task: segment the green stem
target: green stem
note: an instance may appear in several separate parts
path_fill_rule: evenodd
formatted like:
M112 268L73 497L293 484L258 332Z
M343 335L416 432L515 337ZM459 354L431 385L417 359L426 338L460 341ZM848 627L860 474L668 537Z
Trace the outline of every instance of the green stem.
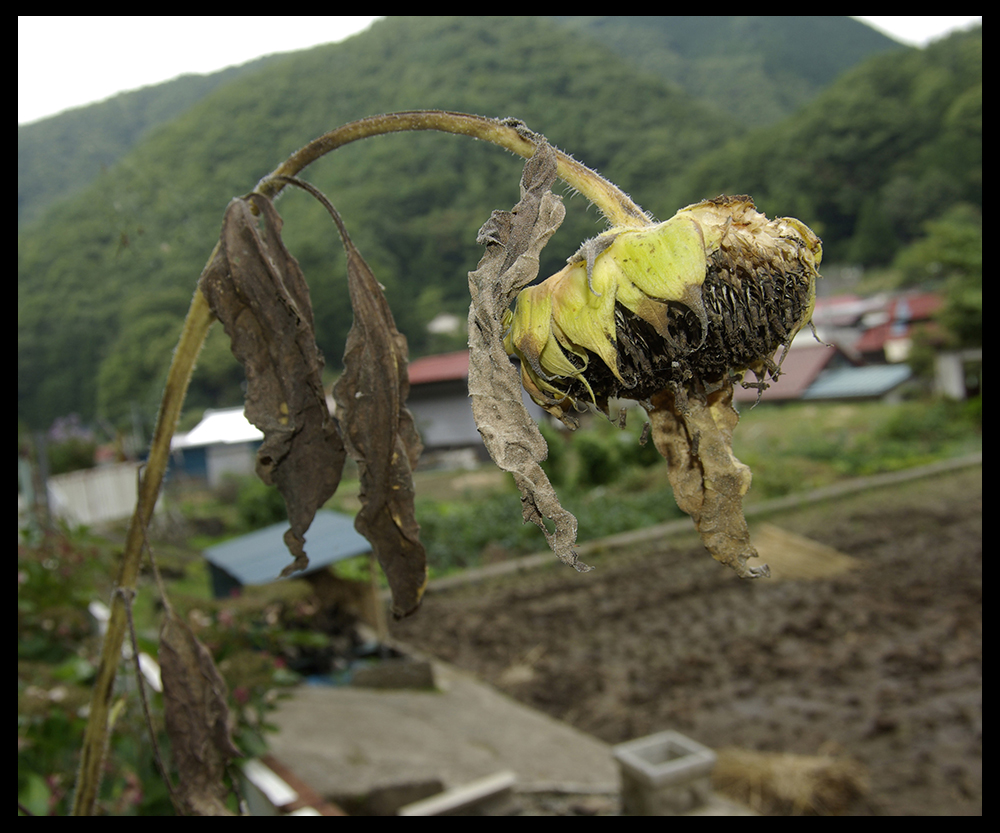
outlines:
M398 132L432 130L468 136L493 143L525 158L531 158L535 148L528 132L514 122L460 113L434 110L401 112L369 117L342 126L316 139L292 155L278 168L258 184L256 191L272 199L284 186L285 182L279 177L295 177L307 166L332 150L361 139ZM557 175L597 207L614 227L642 227L650 224L649 216L615 185L557 148Z
M127 609L122 591L135 591L146 533L167 467L171 441L181 410L196 360L214 318L201 290L195 292L170 368L144 474L139 485L137 505L128 531L118 580L96 679L93 689L72 811L72 815L93 815L97 797L108 732L108 721L114 685L127 623Z

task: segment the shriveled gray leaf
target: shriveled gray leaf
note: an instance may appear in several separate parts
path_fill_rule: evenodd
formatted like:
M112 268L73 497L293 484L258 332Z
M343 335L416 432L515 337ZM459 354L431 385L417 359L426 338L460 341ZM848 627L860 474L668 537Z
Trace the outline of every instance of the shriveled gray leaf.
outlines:
M256 194L230 202L225 215L219 247L200 280L199 287L229 336L233 353L244 366L247 378L246 417L266 435L257 455L257 474L266 484L276 484L286 503L290 526L284 540L295 560L281 574L286 575L309 565L304 549L305 535L319 507L334 494L339 483L345 458L345 448L327 407L321 380L323 358L316 344L313 315L308 287L298 264L281 241L282 220L270 201ZM260 212L259 220L253 213L254 205Z
M521 182L521 199L511 212L495 212L480 231L479 240L487 249L475 272L468 273L472 301L469 316L469 389L475 421L489 454L501 469L511 472L521 493L523 519L540 527L555 555L580 571L592 569L579 561L575 549L578 520L564 509L539 462L547 458L547 444L523 403L520 378L503 346L503 317L515 295L537 277L539 253L564 219L565 210L560 199L549 190L556 177L556 159L554 151L542 137L532 136L536 143L536 153L526 162Z
M159 660L163 690L165 724L179 781L177 795L187 812L196 815L232 815L226 805L228 790L224 779L227 762L232 758L242 756L231 740L226 686L209 652L182 619L168 608L160 632Z

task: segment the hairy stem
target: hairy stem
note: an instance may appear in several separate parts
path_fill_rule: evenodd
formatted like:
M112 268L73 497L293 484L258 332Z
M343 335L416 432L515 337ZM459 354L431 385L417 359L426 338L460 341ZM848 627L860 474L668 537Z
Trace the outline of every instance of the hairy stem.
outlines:
M103 758L107 743L109 711L128 618L124 592L134 591L139 573L146 529L150 521L168 463L170 444L196 360L214 318L206 300L200 291L196 291L170 367L144 475L140 482L137 504L128 532L96 680L94 684L72 811L74 815L93 815L99 787Z
M332 150L361 139L398 132L432 130L468 136L493 143L525 158L531 157L536 149L529 132L520 122L445 111L432 110L401 112L370 117L346 124L316 139L290 156L282 165L258 184L256 191L272 199L284 186L286 177L295 177L307 166ZM641 227L649 224L650 220L643 210L615 185L562 151L557 150L557 175L596 206L614 227Z

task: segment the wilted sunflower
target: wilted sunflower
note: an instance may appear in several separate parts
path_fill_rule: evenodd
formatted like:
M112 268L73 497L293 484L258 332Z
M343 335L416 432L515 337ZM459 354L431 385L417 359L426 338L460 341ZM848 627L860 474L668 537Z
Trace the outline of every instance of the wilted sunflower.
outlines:
M753 370L759 386L767 374L776 379L780 366L772 359L811 318L815 300L815 281L822 254L819 238L800 221L789 218L770 220L756 210L749 196L721 197L687 207L665 222L641 228L615 229L586 243L559 273L522 291L506 319L504 343L508 353L520 359L523 385L537 403L561 420L574 424L572 413L588 401L607 414L609 398L620 397L647 403L657 392L681 388L709 393Z

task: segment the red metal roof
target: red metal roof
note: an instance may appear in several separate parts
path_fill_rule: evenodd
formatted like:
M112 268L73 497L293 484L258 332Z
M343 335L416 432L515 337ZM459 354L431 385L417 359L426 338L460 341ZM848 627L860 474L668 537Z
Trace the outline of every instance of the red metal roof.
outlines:
M410 362L408 367L410 386L437 382L467 379L469 371L469 350L425 357Z
M898 338L909 338L912 334L912 324L923 323L930 329L934 329L931 319L934 312L944 304L943 298L935 293L908 293L891 298L884 308L889 320L867 329L855 344L854 349L861 353L870 353L883 350L887 341Z
M815 381L819 374L835 356L844 355L839 349L820 344L792 348L782 363L781 374L777 381L768 380L770 387L762 392L761 401L774 401L798 399L809 386ZM757 400L758 392L756 388L743 388L736 384L734 398L738 402L753 402ZM757 380L752 372L747 372L745 379L749 383ZM775 356L776 362L782 353L780 349Z

